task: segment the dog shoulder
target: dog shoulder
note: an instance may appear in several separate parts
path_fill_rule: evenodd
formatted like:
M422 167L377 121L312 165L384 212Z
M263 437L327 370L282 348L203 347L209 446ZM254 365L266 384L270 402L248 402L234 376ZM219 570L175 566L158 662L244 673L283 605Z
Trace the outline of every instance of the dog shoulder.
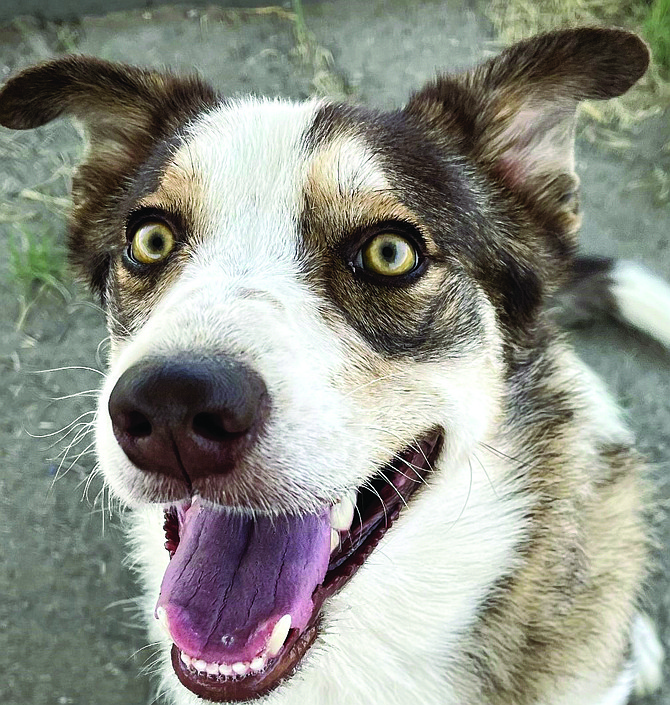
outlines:
M648 550L644 518L644 462L632 445L632 438L622 421L617 407L599 379L558 337L548 340L542 352L519 366L511 381L508 404L516 410L499 444L510 449L509 455L521 490L528 502L527 533L517 547L516 570L498 580L484 601L464 650L463 672L479 674L477 699L499 705L510 703L562 702L554 684L557 673L575 678L573 703L580 703L584 693L613 689L628 664L621 655L629 653L628 636L635 611L629 595L639 592Z

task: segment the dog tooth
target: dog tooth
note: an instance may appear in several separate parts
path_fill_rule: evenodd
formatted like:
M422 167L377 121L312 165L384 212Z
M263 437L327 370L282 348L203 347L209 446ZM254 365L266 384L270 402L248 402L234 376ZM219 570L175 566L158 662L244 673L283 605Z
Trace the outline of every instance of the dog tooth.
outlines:
M192 659L189 655L182 651L181 650L180 655L181 660L186 666L191 667L192 665Z
M243 662L237 662L232 665L232 669L235 674L243 676L247 674L249 670L248 664Z
M191 664L193 668L200 672L204 672L206 670L207 664L203 659L192 659L192 663Z
M228 677L234 675L233 669L231 665L226 663L221 663L218 668L219 674Z
M290 614L286 614L276 623L266 648L268 656L272 658L277 655L284 644L291 626L292 619Z
M355 505L350 496L345 496L332 506L330 512L330 517L331 527L340 531L347 531L351 526L354 517Z
M205 672L210 675L218 675L219 673L219 664L215 663L207 663L206 665Z
M251 661L250 666L251 670L257 672L261 671L265 667L266 659L262 656L258 656Z
M331 554L340 547L340 539L339 532L331 527L331 545L330 550Z
M169 629L167 613L164 607L161 606L157 608L155 615L160 625L165 632L168 637L172 638Z

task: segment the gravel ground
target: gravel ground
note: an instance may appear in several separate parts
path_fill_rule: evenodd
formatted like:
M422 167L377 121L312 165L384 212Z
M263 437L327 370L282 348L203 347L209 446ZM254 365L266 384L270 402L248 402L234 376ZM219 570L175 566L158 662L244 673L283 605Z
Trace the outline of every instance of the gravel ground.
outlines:
M73 286L67 296L43 291L28 309L17 284L9 277L9 257L0 258L0 458L4 469L0 476L0 703L4 705L132 705L152 702L149 680L138 673L152 663L141 631L133 623L134 582L122 563L123 552L119 515L110 513L98 479L90 476L94 464L84 426L72 426L70 435L34 438L89 419L101 373L84 369L44 371L65 366L103 368L105 332L100 312L81 290ZM42 59L72 50L140 64L190 70L194 67L227 94L246 92L302 98L317 88L352 94L354 98L382 107L402 104L408 93L441 68L461 68L497 51L485 20L459 3L355 0L346 3L320 2L306 6L306 19L318 45L295 47L292 23L283 14L159 8L58 25L29 20L0 29L0 77ZM663 173L670 171L670 155L662 149L670 138L667 120L649 120L606 148L583 137L579 143L577 163L583 181L584 222L583 241L585 251L622 256L645 264L670 279L669 214ZM670 354L650 342L605 323L575 332L575 343L589 363L602 373L623 405L650 460L659 498L653 516L659 539L657 570L650 585L648 605L666 644L670 644L668 579L670 530L668 515L670 439ZM74 128L62 122L28 133L0 132L0 237L7 246L22 236L63 241L63 200L82 141ZM670 705L670 680L661 692L646 703ZM59 454L74 440L61 468ZM82 395L54 401L80 391Z

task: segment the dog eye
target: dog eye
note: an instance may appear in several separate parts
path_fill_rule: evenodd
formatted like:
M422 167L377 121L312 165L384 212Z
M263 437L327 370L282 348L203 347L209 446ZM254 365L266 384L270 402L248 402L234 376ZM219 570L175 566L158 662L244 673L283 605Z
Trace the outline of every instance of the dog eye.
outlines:
M133 236L130 247L130 253L133 259L142 264L153 264L158 263L166 259L171 252L174 246L174 237L168 226L160 222L150 222L142 225L137 229Z
M382 233L374 237L365 244L359 252L357 264L367 271L379 275L393 277L407 274L414 270L418 263L418 254L413 244L405 238L395 233Z

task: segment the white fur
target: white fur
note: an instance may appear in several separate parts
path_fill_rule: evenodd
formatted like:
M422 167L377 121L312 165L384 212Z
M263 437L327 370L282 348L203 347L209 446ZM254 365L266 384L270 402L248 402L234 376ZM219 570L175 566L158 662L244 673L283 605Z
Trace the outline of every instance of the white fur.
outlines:
M663 680L663 663L665 655L664 650L656 630L648 616L644 614L638 614L634 622L631 634L632 654L635 678L635 693L640 697L652 694L661 687Z
M622 261L616 263L611 276L613 281L611 289L619 308L621 316L630 324L670 348L670 288L666 282L653 274L647 269L629 261Z
M624 705L628 702L632 690L633 680L633 674L631 668L625 668L621 673L618 680L609 692L603 697L594 701L594 705Z
M417 495L357 574L342 591L326 602L322 632L295 677L262 700L269 705L368 705L379 702L388 705L464 705L457 678L448 675L459 654L459 639L475 618L477 608L495 581L515 568L516 546L525 537L529 497L511 483L510 461L485 449L484 442L504 451L493 436L500 395L500 342L491 305L481 297L485 332L463 357L437 363L412 363L411 372L397 364L386 377L352 386L357 370L366 368L368 347L351 328L323 319L322 310L329 305L307 286L298 266L299 242L296 226L310 164L302 140L318 105L248 100L220 107L194 123L173 162L193 178L199 200L199 238L183 271L135 336L115 346L110 373L101 396L97 431L98 453L105 476L116 494L133 507L132 543L146 593L144 606L153 639L162 643L163 687L175 705L199 705L203 702L179 685L168 661L170 643L152 616L167 563L160 508L142 502L142 474L136 471L115 442L106 408L110 392L122 373L141 358L195 349L222 352L246 360L263 377L273 401L273 414L262 439L241 469L263 476L278 492L265 509L315 510L324 496L333 499L363 483L387 459L433 425L445 427L445 448L439 465L429 479L430 489ZM336 143L332 164L344 190L380 189L386 182L382 171L361 141L353 135ZM603 390L583 371L583 384L608 413L584 420L606 436L617 437L625 433ZM597 705L581 689L571 705ZM622 686L598 705L616 705Z

